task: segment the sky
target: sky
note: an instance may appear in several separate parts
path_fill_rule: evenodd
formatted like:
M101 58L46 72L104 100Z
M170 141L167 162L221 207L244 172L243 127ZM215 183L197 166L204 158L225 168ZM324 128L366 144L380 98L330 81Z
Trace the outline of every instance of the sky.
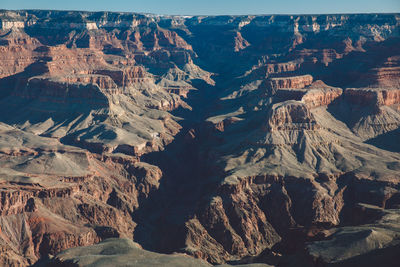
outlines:
M195 0L197 1L189 0L0 0L0 9L46 9L69 10L110 11L116 11L179 15L236 15L259 14L321 14L344 13L400 13L400 0L297 0Z

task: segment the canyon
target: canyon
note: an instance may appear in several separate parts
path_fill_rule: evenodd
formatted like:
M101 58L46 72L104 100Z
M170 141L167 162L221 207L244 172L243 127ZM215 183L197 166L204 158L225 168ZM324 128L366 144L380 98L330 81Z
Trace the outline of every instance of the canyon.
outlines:
M377 266L396 266L399 260L400 242L400 14L195 16L176 16L130 13L32 10L0 10L0 266L178 266Z

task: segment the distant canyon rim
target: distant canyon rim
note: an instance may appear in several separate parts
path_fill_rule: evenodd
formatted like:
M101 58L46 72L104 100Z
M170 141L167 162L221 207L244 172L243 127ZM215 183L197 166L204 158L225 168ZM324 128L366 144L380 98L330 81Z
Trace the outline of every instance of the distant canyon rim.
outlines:
M167 16L133 13L35 10L0 10L0 266L201 266L222 265L272 266L397 266L400 258L400 14L275 15L241 16Z

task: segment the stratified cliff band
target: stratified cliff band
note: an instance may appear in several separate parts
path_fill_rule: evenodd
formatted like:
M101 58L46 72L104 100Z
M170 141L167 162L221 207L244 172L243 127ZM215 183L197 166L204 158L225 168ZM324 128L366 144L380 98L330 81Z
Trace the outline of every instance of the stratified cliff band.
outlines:
M400 238L400 14L225 16L164 16L129 13L28 10L24 11L0 10L0 266L28 266L36 263L45 266L160 266L208 266L212 264L241 264L258 263L262 266L394 266L399 262Z

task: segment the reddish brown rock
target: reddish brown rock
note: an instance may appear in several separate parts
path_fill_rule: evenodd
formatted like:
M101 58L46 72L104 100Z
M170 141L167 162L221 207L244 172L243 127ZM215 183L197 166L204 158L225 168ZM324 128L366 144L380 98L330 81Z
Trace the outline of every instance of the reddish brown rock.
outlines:
M24 142L18 143L18 130L2 125L2 137L0 141L0 148L3 180L0 185L0 229L0 246L5 252L0 259L3 263L8 261L25 266L29 263L33 263L40 258L49 254L53 255L65 249L78 246L90 245L109 237L127 237L132 238L136 224L132 219L132 214L138 207L153 191L157 190L162 173L156 166L138 162L137 158L121 155L108 155L100 156L92 154L84 150L62 145L56 140L36 136L32 134L24 134ZM10 144L4 143L4 138L16 138L14 144L14 150L34 150L36 159L32 160L32 153L26 154L17 153L3 154L3 150L8 152ZM16 254L12 257L10 250Z
M338 53L335 49L320 49L322 50L314 49L302 49L304 50L297 51L295 56L298 57L307 58L308 63L309 62L316 63L320 62L326 66L327 66L332 62L343 57L343 54ZM351 52L347 50L345 53Z
M287 88L300 89L305 87L311 85L313 78L311 75L302 75L304 76L285 77L275 78L271 78L267 81L269 86L272 90L282 89L283 88Z
M312 113L308 109L307 105L297 101L288 101L277 104L273 107L269 116L268 125L268 129L272 131L275 130L283 130L304 129L308 129L312 130L320 128L319 127Z
M310 85L303 89L281 89L277 90L275 96L283 100L298 100L304 102L308 108L316 108L322 106L328 106L340 97L342 96L343 89L339 88L331 87L326 85L321 81L319 80L314 82Z
M95 84L99 86L102 89L117 89L117 86L110 76L102 75L78 75L74 76L68 76L63 79L69 84L74 83Z
M359 83L363 86L367 85L370 87L396 88L400 87L400 56L396 55L387 58L384 62L380 64L376 67L371 69L367 72L362 74Z
M306 103L306 105L310 108L314 108L322 106L327 106L333 103L342 96L342 89L338 88L328 87L329 88L313 89L309 90L302 98L302 101Z
M385 89L363 88L358 89L354 88L349 88L345 90L345 99L351 103L366 106L370 105L375 106L384 106L395 105L400 104L400 89L392 88L394 89Z
M248 41L243 38L240 32L237 32L235 38L235 45L234 49L236 53L237 52L244 49L250 45Z
M74 101L77 103L82 103L88 101L89 104L107 106L108 102L97 86L90 84L86 85L72 84L65 82L54 80L47 78L33 78L28 81L25 90L16 92L16 96L20 96L25 99L37 99L42 102L48 102L65 103L70 101Z
M138 66L134 66L132 67L127 68L120 70L98 70L94 71L95 74L99 74L107 76L109 76L116 84L119 87L125 88L126 87L133 86L134 84L143 82L146 78L150 79L143 68L143 67Z
M6 77L21 72L28 66L33 63L37 60L39 55L34 50L41 44L38 40L29 36L21 30L16 28L12 28L10 29L6 29L0 30L0 56L1 60L0 67L0 78Z
M368 214L359 214L356 203L363 202L390 209L400 205L399 188L400 157L396 146L400 117L398 86L399 14L307 15L279 16L163 16L127 13L51 11L31 10L27 11L0 11L0 253L0 265L30 265L40 259L72 247L91 245L111 237L127 237L156 252L181 252L210 261L204 265L233 261L237 263L265 262L285 267L290 259L298 265L311 266L319 263L303 255L311 242L324 239L342 225L369 223ZM123 246L111 241L111 248L103 243L89 248L104 254ZM369 234L367 240L382 242L378 235ZM315 257L326 250L314 246ZM57 256L53 264L62 264L65 258ZM129 262L135 262L137 254L128 254ZM356 248L376 247L360 242ZM73 261L79 248L71 255ZM122 242L132 249L134 245Z

